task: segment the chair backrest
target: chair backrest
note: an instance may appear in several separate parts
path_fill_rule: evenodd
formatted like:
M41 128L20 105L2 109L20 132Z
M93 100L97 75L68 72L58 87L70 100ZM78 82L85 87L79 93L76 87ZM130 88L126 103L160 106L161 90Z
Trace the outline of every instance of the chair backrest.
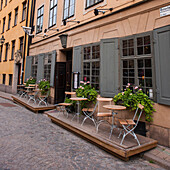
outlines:
M65 102L67 95L75 95L77 93L75 92L71 92L65 91L65 95L64 102Z
M93 115L98 105L98 101L97 100L94 108L92 112Z
M143 105L139 104L138 105L138 106L136 110L134 115L133 120L134 121L137 115L138 114L139 114L137 119L135 127L136 127L139 121L143 111L144 107Z

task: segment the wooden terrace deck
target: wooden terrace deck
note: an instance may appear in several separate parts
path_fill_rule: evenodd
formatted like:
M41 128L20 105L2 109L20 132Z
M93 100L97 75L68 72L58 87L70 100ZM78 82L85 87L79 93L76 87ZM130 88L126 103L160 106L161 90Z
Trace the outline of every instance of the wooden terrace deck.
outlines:
M53 110L45 112L51 120L54 123L72 132L90 142L94 144L108 152L126 161L132 156L140 153L155 147L157 146L157 141L140 135L137 135L139 140L141 144L142 145L138 146L136 140L130 135L125 138L123 145L120 145L121 138L122 136L118 139L119 132L118 128L113 130L113 134L110 140L109 139L110 130L110 126L106 124L101 125L99 128L99 132L97 134L96 132L94 124L90 120L86 120L83 126L81 126L81 123L83 119L83 116L80 116L80 123L78 123L76 117L72 122L71 120L73 116L73 114L69 114L68 118L64 115L55 110Z

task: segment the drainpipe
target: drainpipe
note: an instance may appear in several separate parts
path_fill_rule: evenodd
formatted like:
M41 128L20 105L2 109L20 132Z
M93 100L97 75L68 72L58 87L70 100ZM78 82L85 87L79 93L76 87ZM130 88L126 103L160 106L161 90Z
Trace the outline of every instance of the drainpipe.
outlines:
M31 8L31 12L30 19L29 27L31 27L31 34L32 34L34 30L34 25L33 27L34 20L35 8L36 0L32 0ZM29 56L29 47L31 43L32 39L32 37L28 37L28 45L27 52L27 56Z
M21 84L23 84L24 71L25 65L25 59L26 45L26 39L27 35L25 32L24 43L24 47L23 58L22 67L21 80ZM28 24L28 20L29 8L29 4L30 0L28 0L27 6L27 10L26 21L26 27Z

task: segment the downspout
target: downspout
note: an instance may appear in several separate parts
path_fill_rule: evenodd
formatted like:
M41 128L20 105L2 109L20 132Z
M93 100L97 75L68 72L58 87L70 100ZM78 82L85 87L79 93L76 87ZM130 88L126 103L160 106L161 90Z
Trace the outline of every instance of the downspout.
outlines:
M32 0L31 8L31 12L30 19L29 27L31 27L31 34L32 34L34 30L34 25L33 27L34 20L35 8L36 0ZM29 47L31 43L32 39L33 38L29 36L28 39L28 45L27 52L27 56L29 56Z
M23 84L24 80L23 82L24 73L25 63L25 59L26 45L26 39L27 35L25 32L24 43L24 49L23 58L22 67L21 80L21 84ZM28 0L27 6L27 10L26 21L26 27L28 24L28 20L29 8L29 4L30 0Z

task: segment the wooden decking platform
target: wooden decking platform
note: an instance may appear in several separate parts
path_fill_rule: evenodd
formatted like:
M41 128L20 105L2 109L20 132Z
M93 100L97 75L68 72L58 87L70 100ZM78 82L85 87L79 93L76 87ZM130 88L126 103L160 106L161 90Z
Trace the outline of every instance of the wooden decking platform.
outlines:
M87 119L84 124L85 125L81 126L81 122L82 122L84 116L80 116L80 123L78 123L76 118L72 120L73 114L69 114L69 118L65 118L67 117L61 113L59 114L56 110L53 110L45 112L51 120L54 123L72 132L90 142L94 144L108 152L118 157L123 160L128 161L131 156L135 155L155 147L157 146L157 141L140 135L137 135L141 144L139 147L135 139L130 135L126 137L123 143L123 145L120 145L121 138L122 136L118 139L119 132L118 128L113 130L113 134L110 140L109 139L110 130L110 126L106 124L101 125L99 128L99 132L97 134L95 128L95 127L91 120Z
M27 103L28 100L24 98L21 98L16 96L12 96L13 102L14 102L23 106L36 113L49 110L55 109L57 107L54 105L48 104L47 106L43 105L38 106L38 105L31 103L32 102Z

